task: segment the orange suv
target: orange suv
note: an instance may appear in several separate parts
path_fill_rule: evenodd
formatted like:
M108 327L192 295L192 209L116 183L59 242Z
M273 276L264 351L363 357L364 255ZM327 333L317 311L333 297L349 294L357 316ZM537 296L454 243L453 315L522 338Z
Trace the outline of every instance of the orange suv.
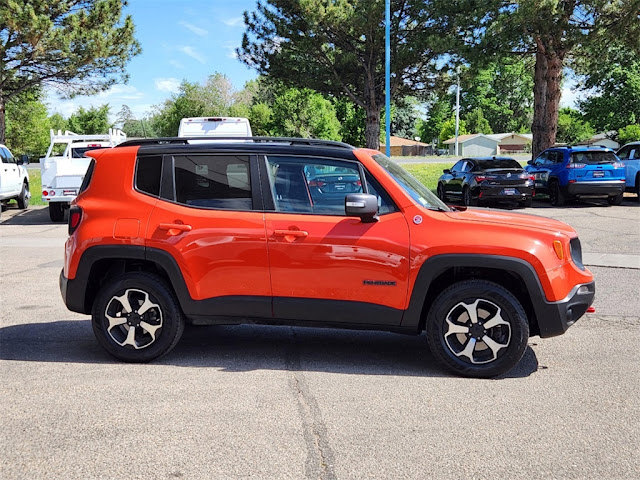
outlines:
M93 158L69 216L69 233L59 287L68 309L90 315L97 340L111 354L122 361L147 362L171 351L181 336L185 323L200 325L253 323L381 330L413 334L424 332L433 355L445 366L463 376L490 377L507 372L520 361L530 335L549 337L561 334L587 311L595 296L594 276L581 264L581 247L575 230L563 223L541 217L447 206L408 173L378 151L355 148L342 143L315 140L254 137L210 142L185 138L153 139L126 142L117 147L87 153Z

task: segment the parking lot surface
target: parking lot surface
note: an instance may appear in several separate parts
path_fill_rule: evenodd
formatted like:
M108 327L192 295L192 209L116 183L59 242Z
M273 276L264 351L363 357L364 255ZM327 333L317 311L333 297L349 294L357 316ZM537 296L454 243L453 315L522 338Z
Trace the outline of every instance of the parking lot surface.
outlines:
M62 302L57 285L67 226L51 224L44 208L3 212L0 227L0 267L4 284L0 288L0 479L308 478L313 479L412 478L477 479L582 478L637 479L640 473L640 372L640 265L640 205L629 197L621 207L610 207L604 202L583 202L557 210L540 201L524 212L561 219L578 230L589 267L597 277L596 312L581 319L563 336L542 340L534 336L519 366L503 379L481 380L453 377L436 365L423 338L384 333L259 326L189 327L175 350L159 361L142 366L115 362L96 344L88 317L67 311Z

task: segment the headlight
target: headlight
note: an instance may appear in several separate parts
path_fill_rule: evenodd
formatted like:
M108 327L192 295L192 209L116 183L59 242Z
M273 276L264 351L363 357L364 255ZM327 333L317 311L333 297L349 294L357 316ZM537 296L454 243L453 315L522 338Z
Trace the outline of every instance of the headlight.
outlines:
M581 270L586 270L582 262L582 253L580 240L576 237L571 239L570 242L571 257L573 261Z

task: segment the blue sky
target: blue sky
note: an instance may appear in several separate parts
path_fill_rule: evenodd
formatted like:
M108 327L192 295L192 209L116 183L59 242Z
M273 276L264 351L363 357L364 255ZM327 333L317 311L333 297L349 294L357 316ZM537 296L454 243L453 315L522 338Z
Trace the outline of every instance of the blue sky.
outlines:
M142 47L142 53L131 61L127 69L130 79L127 85L116 85L107 91L91 97L78 97L68 100L60 99L55 90L49 92L47 100L50 113L58 112L67 117L80 106L87 108L108 103L113 120L123 104L127 104L138 118L154 106L161 103L173 93L183 79L193 82L202 82L210 75L216 72L223 73L229 78L236 89L241 89L245 82L257 76L256 72L248 68L235 58L235 48L240 45L244 28L242 15L245 10L254 10L256 0L181 0L130 0L125 13L132 15L136 29L136 36Z
M136 28L136 36L142 47L142 53L133 59L127 68L131 78L127 85L116 85L107 91L91 97L77 97L67 100L61 99L54 89L48 92L47 101L49 113L57 112L67 117L81 106L85 108L109 104L111 120L115 119L123 104L127 104L138 118L151 111L152 107L161 103L175 93L182 79L201 83L210 75L216 72L224 73L238 91L249 80L257 76L256 72L248 68L235 57L235 50L240 44L244 30L243 11L255 9L256 0L130 0L125 12L132 15ZM570 80L565 83L560 106L574 106L577 94L570 89L575 83Z

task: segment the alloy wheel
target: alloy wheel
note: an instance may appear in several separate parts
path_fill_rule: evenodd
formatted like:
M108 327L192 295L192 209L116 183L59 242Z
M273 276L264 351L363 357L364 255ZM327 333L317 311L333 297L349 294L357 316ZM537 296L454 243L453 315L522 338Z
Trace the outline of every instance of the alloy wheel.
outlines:
M163 324L163 317L161 307L151 299L147 292L137 289L127 289L120 295L114 295L107 304L104 314L108 321L107 332L113 341L122 347L132 348L137 350L147 348L156 341Z

